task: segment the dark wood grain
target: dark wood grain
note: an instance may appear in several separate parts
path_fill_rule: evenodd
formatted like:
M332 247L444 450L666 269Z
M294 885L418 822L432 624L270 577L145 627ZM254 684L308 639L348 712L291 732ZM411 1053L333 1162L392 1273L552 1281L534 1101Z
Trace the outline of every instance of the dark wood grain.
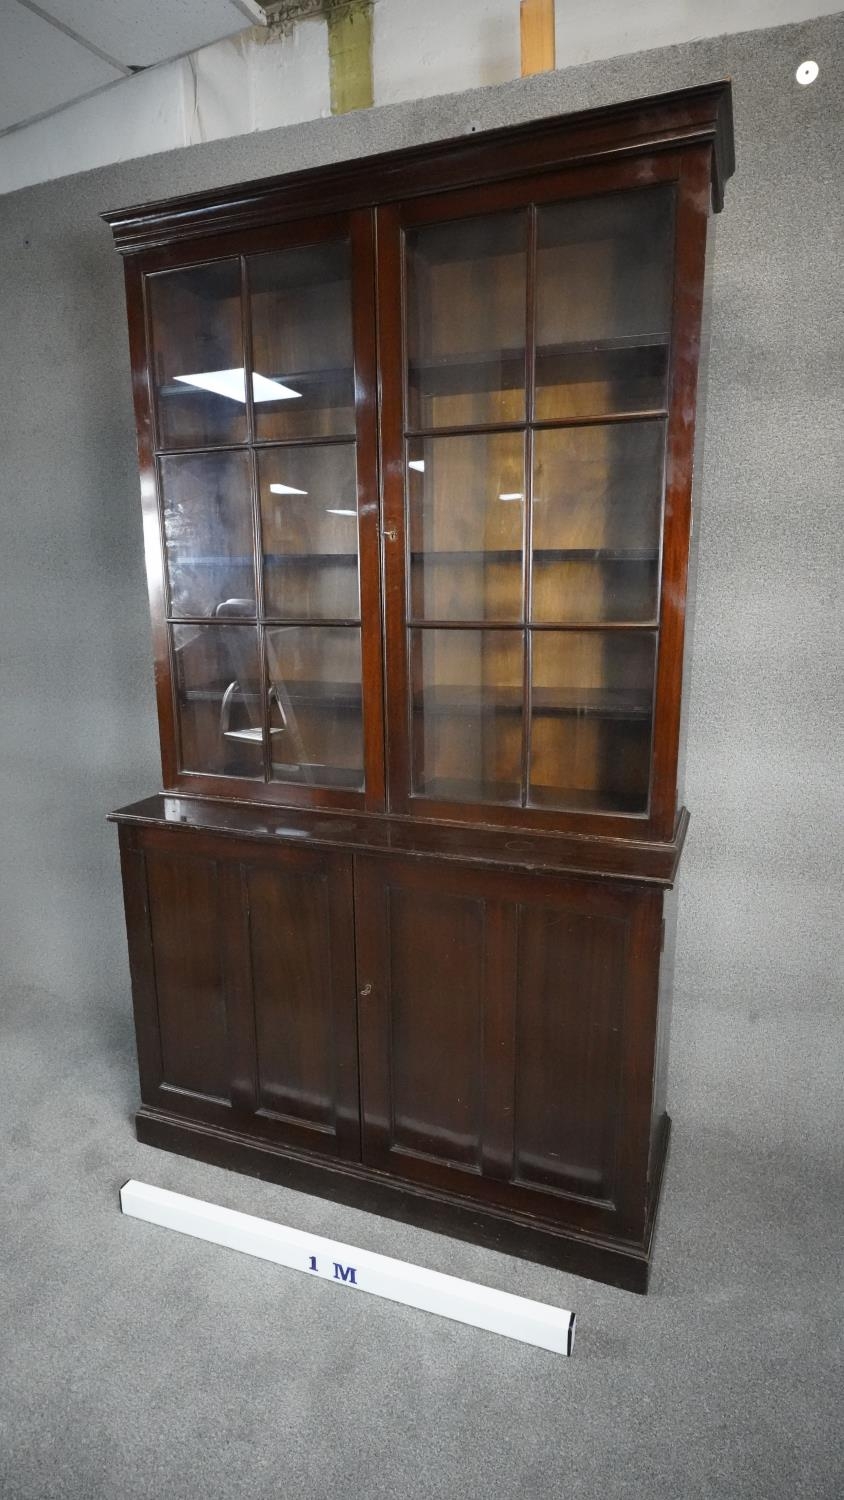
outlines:
M126 262L126 285L164 792L117 811L142 1103L136 1126L143 1141L632 1288L645 1291L671 1123L665 1111L677 871L689 817L677 800L695 415L708 216L733 168L730 84L719 84L107 215ZM262 695L269 685L260 471L273 452L302 442L288 418L264 417L247 379L243 414L169 419L160 433L151 382L156 351L147 303L158 276L201 266L226 351L241 347L247 372L263 336L248 291L254 255L336 244L350 245L355 433L325 414L307 443L356 442L364 789L339 744L336 786L274 781L270 700L260 706L264 771L255 778L185 771L175 693L160 487L164 441L211 442L217 432L237 440L178 452L248 454L255 609ZM522 542L481 503L489 578L470 604L451 582L408 611L407 446L481 435L503 445L479 462L497 500L516 500L512 433L525 434ZM545 452L573 453L589 477L605 455L599 522L553 523L533 553L533 451L538 475L555 471ZM477 492L472 444L446 494L448 579L470 562ZM290 673L290 708L313 715L332 702L336 734L353 722L357 689L343 671ZM613 465L643 431L653 482L618 533ZM544 297L539 247L585 271L587 321ZM460 669L420 683L432 628ZM649 567L654 596L606 580L609 568ZM417 285L445 339L419 331ZM495 619L490 668L470 640ZM223 290L217 261L237 267L242 297ZM666 433L660 529L650 520L662 467L660 430ZM195 690L214 706L219 692L211 670ZM330 373L330 390L343 389L349 350ZM321 760L294 750L291 765L329 764L330 736ZM177 302L161 344L167 350L183 319ZM336 625L358 625L348 589ZM468 536L451 527L465 489ZM488 236L449 229L485 217ZM522 608L517 608L508 568L521 568ZM631 303L628 263L645 267ZM302 630L310 623L304 593L293 611ZM415 519L413 548L425 553L424 523ZM209 764L250 768L214 750ZM510 666L516 631L523 675Z

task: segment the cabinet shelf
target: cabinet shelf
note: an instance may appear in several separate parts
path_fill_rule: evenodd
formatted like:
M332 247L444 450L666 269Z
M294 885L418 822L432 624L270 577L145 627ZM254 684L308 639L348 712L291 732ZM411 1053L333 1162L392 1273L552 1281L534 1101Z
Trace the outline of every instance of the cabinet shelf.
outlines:
M551 562L650 563L658 560L658 551L654 548L534 548L533 553L534 562ZM463 563L472 560L486 560L498 562L521 562L524 552L519 548L499 549L473 549L411 550L411 562Z
M652 710L651 693L636 690L604 688L550 689L533 687L531 698L533 716L560 717L586 717L621 720L648 720ZM474 717L481 713L521 713L523 709L523 696L520 688L491 687L480 694L476 687L441 686L423 693L416 692L413 699L414 712L424 712L426 718L437 716L459 717L464 715Z
M458 390L468 394L472 389L511 388L524 383L526 354L523 348L502 348L495 350L462 351L413 360L408 365L408 379L413 384L425 380L427 395L446 394L454 391L454 382L459 378ZM555 361L566 361L576 373L577 362L583 358L593 365L595 357L632 357L663 356L669 344L669 333L660 331L609 338L580 340L537 346L536 363L546 366ZM567 373L566 384L572 380L572 373Z
M330 711L349 711L361 713L361 694L360 685L356 683L319 680L288 680L283 683L286 706ZM183 703L222 703L226 688L185 688L178 694ZM239 704L258 705L260 701L258 693L240 693L237 700Z
M592 789L531 786L527 802L527 807L564 807L572 811L629 815L642 814L645 810L642 797L600 788ZM515 783L488 780L474 781L465 778L443 778L424 779L416 788L413 799L452 802L489 802L502 806L520 806L520 788Z
M358 561L358 551L346 551L334 553L325 552L309 553L263 553L265 562L273 566L301 565L352 564ZM253 562L252 554L238 555L207 555L190 553L189 548L184 548L184 560L179 563L180 567L201 568L205 569L251 567ZM172 547L168 549L172 555L177 550Z

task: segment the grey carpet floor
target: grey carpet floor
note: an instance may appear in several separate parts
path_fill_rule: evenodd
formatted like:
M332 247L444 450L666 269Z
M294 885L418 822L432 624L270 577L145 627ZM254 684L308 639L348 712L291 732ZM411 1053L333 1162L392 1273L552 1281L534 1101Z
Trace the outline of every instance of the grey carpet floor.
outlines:
M135 1142L130 1119L136 1098L132 1036L124 1002L72 1004L33 992L5 996L0 1067L0 1148L2 1152L2 1285L0 1289L0 1492L5 1500L61 1498L347 1500L590 1496L685 1500L797 1497L825 1500L841 1493L835 1431L839 1309L836 1305L836 1200L829 1166L728 1124L714 1130L697 1116L676 1118L651 1294L645 1299L148 1149ZM129 1175L577 1310L579 1342L570 1360L352 1292L119 1216L117 1188Z

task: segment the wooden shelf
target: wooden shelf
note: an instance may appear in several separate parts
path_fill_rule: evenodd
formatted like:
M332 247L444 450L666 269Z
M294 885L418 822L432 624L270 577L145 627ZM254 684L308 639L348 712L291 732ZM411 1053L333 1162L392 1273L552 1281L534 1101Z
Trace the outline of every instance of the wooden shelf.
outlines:
M579 562L609 564L649 563L658 561L659 554L656 548L602 548L536 548L533 552L534 562ZM471 549L413 550L410 554L411 562L459 564L471 561L521 562L523 554L520 548L494 548L490 549ZM264 553L265 563L276 567L301 565L314 566L358 563L358 551L310 553ZM198 568L251 567L253 559L251 554L242 556L188 555L183 565Z
M658 560L659 554L656 548L631 549L603 548L534 548L533 553L534 562L551 562L650 563ZM521 548L503 549L448 549L427 551L415 550L410 553L411 562L432 562L461 563L475 559L502 562L521 562L523 553Z
M518 386L524 382L526 353L524 349L505 348L497 350L464 351L411 361L408 366L408 379L412 384L425 376L427 385L426 396L454 392L455 377L463 376L457 393L470 393L471 389L485 390ZM640 356L667 350L669 342L668 332L653 332L612 338L583 340L538 346L536 350L537 365L559 360L573 363L584 358L594 361L595 356ZM441 387L440 391L431 390L432 377ZM502 378L490 379L493 374Z
M652 712L651 693L632 689L593 688L571 689L560 688L548 689L534 687L531 696L532 714L550 717L585 717L622 720L649 720ZM474 716L484 713L523 713L523 697L521 688L492 687L481 694L474 687L449 685L414 694L413 703L414 712L430 716L445 715L449 717Z
M361 688L359 683L297 680L293 681L288 679L283 684L286 699L285 707L316 709L332 712L343 711L361 712ZM226 688L192 688L179 692L180 700L185 703L222 703ZM258 704L260 700L258 693L241 693L236 700L240 704Z
M322 785L358 790L362 789L364 781L362 769L345 767L319 762L291 764L273 761L272 768L274 781L285 782L297 785L308 784Z
M307 565L346 564L358 563L358 551L331 553L264 553L265 563L275 567L299 564ZM192 567L205 569L222 568L252 568L253 559L251 554L241 556L215 555L193 555L188 552L183 561L179 563L179 567ZM171 555L177 550L171 547L167 549Z
M586 812L636 815L646 811L646 798L607 789L593 789L545 787L531 786L527 803L527 807L562 809ZM468 778L431 778L415 786L413 797L432 801L485 802L507 806L521 806L519 783L496 781L474 781Z

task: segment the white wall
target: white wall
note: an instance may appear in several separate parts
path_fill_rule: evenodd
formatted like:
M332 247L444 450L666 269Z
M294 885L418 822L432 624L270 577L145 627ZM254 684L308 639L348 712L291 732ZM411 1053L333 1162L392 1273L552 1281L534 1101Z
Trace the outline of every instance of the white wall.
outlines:
M0 138L0 193L41 181L198 142L225 138L327 115L330 111L327 36L323 20L303 20L287 35L258 28L123 81L104 92ZM375 103L387 104L506 81L519 75L519 0L375 0L373 63ZM557 63L560 68L703 38L805 20L841 10L840 0L651 0L556 0Z

